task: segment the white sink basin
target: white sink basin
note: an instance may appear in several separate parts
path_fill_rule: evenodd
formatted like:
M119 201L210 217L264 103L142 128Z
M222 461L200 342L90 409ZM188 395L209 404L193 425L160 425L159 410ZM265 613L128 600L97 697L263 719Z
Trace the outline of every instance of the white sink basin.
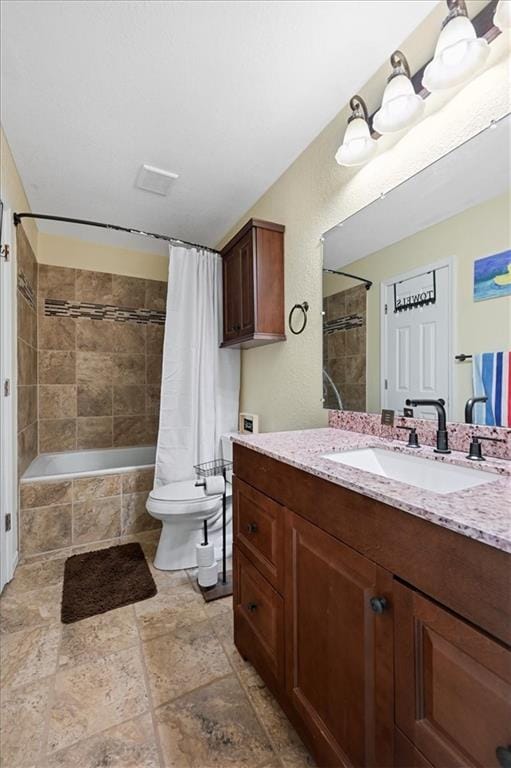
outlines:
M481 471L401 453L380 448L365 448L355 450L325 454L322 458L348 466L357 468L381 476L436 493L445 494L463 490L498 480L498 476Z

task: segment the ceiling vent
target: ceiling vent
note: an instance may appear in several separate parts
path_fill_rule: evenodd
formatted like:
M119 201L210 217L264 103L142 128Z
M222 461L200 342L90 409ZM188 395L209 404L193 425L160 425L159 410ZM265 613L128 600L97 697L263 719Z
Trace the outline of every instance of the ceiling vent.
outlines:
M149 165L143 164L137 176L136 186L143 190L164 196L168 194L171 185L174 180L180 177L178 174L167 171Z

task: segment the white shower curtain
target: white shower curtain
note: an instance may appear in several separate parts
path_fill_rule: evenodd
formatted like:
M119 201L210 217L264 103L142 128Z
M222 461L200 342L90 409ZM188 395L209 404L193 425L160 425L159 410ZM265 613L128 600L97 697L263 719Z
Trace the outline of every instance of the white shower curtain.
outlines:
M207 250L170 246L169 276L162 374L160 417L156 459L155 487L169 483L194 477L193 465L220 457L220 438L223 433L237 430L240 380L240 351L218 348L222 337L221 256Z

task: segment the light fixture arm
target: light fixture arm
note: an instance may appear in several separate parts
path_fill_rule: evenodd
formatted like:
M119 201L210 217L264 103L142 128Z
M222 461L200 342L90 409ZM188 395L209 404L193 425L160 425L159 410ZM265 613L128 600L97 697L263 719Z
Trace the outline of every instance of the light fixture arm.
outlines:
M357 118L363 118L367 123L368 119L368 113L367 106L363 98L359 95L355 95L351 97L349 104L352 111L352 115L348 119L348 123Z
M463 16L468 17L468 14L466 6L465 0L446 0L449 12L447 16L444 20L442 24L442 29L454 18L459 16Z
M389 77L387 82L389 82L395 77L400 75L404 75L409 78L411 77L409 64L405 55L402 51L396 50L391 54L390 61L391 65L393 68L393 70Z

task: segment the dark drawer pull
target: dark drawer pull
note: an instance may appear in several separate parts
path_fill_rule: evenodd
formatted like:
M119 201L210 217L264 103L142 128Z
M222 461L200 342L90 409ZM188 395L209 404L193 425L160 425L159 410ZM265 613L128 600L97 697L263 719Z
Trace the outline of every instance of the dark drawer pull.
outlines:
M374 597L370 599L370 606L374 613L378 614L382 614L386 609L388 605L387 600L383 597Z
M247 532L253 534L257 532L258 531L258 527L256 523L254 522L250 522L246 527Z
M256 611L258 606L257 603L253 602L251 602L247 604L247 607L248 611L252 612L252 613Z
M499 746L496 750L496 754L497 760L501 768L511 768L511 744L506 747Z

